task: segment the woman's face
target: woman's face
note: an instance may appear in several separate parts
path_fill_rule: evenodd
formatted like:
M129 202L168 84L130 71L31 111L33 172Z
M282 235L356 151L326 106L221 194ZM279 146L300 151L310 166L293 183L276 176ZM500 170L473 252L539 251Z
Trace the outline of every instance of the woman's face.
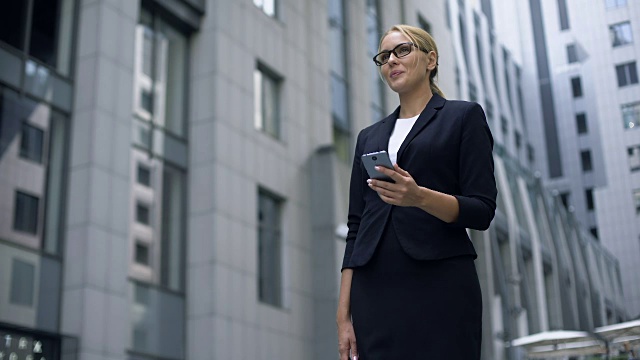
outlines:
M431 51L430 56L414 46L409 54L398 59L394 54L390 54L388 62L380 67L381 74L391 89L400 94L409 92L424 84L428 80L429 72L426 71L427 63L431 57L435 57L435 53ZM384 37L381 43L381 51L394 49L397 45L403 43L412 41L399 32L393 31Z

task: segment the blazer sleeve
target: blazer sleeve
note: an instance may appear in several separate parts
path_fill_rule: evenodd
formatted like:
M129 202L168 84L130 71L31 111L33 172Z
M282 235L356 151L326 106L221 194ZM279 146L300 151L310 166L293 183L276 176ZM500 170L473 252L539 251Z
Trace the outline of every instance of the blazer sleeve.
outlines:
M495 215L497 190L494 172L494 165L492 153L493 147L493 138L486 120L485 115L480 105L474 103L465 112L461 124L461 132L459 166L459 174L460 194L454 195L457 199L459 204L459 214L457 220L451 225L486 231Z
M359 228L364 207L363 191L366 180L363 176L363 168L361 165L361 156L363 152L364 141L363 140L363 130L358 135L351 174L349 196L348 219L347 223L348 229L346 240L346 246L341 270L348 268L355 243L355 241Z

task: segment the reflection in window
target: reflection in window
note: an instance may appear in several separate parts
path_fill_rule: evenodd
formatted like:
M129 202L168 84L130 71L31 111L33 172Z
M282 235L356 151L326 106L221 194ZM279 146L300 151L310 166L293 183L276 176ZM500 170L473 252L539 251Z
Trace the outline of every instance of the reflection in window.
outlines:
M638 84L638 78L636 62L632 62L626 63L624 64L616 65L616 73L619 87L622 87L634 84Z
M613 48L614 47L633 43L632 34L630 22L629 21L621 23L615 24L610 26L610 34Z
M640 170L640 145L636 145L627 148L628 158L629 163L630 171L634 172Z
M38 225L38 216L39 198L20 191L16 191L15 205L13 230L29 233L35 235L37 233Z
M42 163L44 131L23 121L22 126L22 132L20 150L20 157L39 163Z
M258 190L258 197L258 271L259 273L258 288L259 301L279 307L283 306L282 295L282 200L264 191Z
M261 9L265 14L272 17L276 17L277 7L277 0L253 0L254 5Z
M623 121L624 128L627 129L637 128L640 127L640 102L636 102L634 103L624 104L621 106L621 110Z
M263 65L259 65L254 71L254 122L255 128L268 134L277 139L281 139L281 121L280 100L281 102L280 87L281 79L275 76L274 73L268 70Z
M153 16L144 10L141 11L141 20L136 29L136 48L134 101L136 114L140 119L152 122L166 131L181 138L186 137L185 104L187 40L185 36L160 19Z

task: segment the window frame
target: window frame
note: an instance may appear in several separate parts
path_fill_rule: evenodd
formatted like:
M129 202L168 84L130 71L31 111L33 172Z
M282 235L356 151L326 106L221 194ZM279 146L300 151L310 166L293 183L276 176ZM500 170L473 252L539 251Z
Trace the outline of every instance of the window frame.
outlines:
M284 81L283 77L261 62L258 61L254 70L254 128L260 132L268 135L277 140L281 141L284 139L283 108L283 85ZM271 105L274 113L272 114L273 120L271 126L265 120L266 116L265 111L267 98L264 93L267 88L274 92L270 97L274 101Z

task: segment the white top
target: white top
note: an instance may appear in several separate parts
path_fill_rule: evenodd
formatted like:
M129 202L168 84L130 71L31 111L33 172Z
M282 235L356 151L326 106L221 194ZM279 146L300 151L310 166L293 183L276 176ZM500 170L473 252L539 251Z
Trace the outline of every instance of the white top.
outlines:
M397 158L397 154L399 150L401 145L415 123L418 118L420 114L413 117L404 119L398 118L395 124L394 129L389 140L388 151L392 164L396 164Z

